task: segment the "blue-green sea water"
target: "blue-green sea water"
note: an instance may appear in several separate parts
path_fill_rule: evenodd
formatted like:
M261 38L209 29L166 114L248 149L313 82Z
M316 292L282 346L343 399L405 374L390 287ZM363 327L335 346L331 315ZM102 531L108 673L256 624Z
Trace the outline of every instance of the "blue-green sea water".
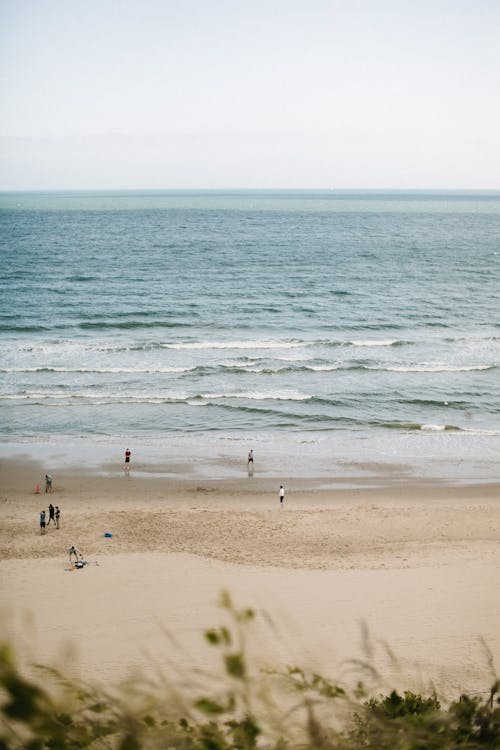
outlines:
M334 460L414 457L421 452L496 462L500 429L500 193L235 191L231 192L2 193L0 197L1 302L0 307L0 439L4 444L52 441L167 446L170 453L180 447L236 445L242 455L250 444L317 459L324 474Z

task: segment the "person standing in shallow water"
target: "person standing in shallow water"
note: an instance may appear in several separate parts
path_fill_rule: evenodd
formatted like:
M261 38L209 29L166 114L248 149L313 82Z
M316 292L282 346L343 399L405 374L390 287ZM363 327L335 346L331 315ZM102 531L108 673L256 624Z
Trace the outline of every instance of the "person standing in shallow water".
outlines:
M127 473L130 469L130 463L131 453L130 449L127 448L125 452L125 470Z
M284 501L285 492L284 487L283 485L280 485L279 496L280 507L283 507Z
M253 450L252 448L249 452L247 462L248 474L251 475L253 474L253 469L254 461L253 454Z

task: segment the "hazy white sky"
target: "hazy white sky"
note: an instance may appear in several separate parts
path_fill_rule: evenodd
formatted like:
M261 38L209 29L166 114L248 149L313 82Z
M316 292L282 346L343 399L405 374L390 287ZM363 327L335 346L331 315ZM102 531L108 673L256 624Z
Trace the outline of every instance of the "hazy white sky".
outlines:
M500 188L500 0L134 0L0 0L0 189L300 187L309 188Z

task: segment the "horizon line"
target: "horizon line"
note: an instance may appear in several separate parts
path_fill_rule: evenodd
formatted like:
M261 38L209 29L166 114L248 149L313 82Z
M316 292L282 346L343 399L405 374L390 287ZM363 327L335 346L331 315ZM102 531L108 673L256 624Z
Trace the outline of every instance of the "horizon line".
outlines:
M338 193L342 194L351 193L465 193L469 192L478 193L500 193L500 186L495 188L477 187L360 187L353 188L344 187L279 187L139 187L74 187L68 188L64 187L38 188L0 188L0 194L25 193L120 193L194 193L272 193L276 192L289 193Z

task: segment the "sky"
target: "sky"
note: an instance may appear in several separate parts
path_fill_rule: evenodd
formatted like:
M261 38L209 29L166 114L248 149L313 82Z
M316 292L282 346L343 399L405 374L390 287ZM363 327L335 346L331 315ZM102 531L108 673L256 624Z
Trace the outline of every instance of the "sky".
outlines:
M500 189L500 0L160 0L0 0L0 190L305 188L316 189Z

